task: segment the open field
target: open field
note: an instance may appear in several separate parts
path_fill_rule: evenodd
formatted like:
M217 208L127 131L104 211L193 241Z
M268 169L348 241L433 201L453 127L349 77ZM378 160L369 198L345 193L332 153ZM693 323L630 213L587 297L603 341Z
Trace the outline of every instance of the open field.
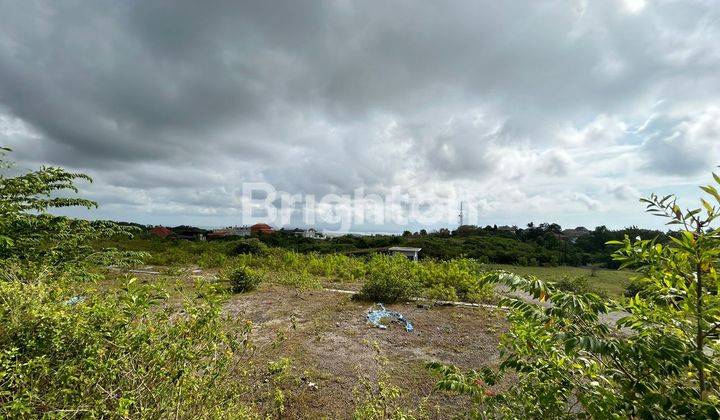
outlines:
M155 238L135 238L137 239L103 243L104 246L112 246L126 250L151 252L151 257L145 262L149 264L179 266L197 265L203 268L210 268L230 264L232 260L234 247L244 241L210 242L198 242L163 240ZM365 271L365 263L367 256L354 257L338 254L299 253L279 248L269 248L276 257L283 261L270 263L274 268L281 264L294 273L304 270L332 281L353 282L362 282ZM482 265L485 270L501 269L521 275L532 275L547 281L557 281L565 277L587 277L589 289L606 292L611 296L620 296L629 280L635 274L631 271L600 268L592 272L590 268L569 266L528 266L490 263ZM258 266L266 266L269 262L256 257ZM338 268L339 261L344 268ZM332 261L329 265L324 262ZM292 264L297 259L297 264Z
M407 332L400 324L391 324L386 331L368 325L365 316L373 302L356 301L348 294L276 284L270 280L252 292L229 295L222 309L225 315L252 323L252 351L244 357L237 375L247 378L248 387L246 393L238 397L260 414L288 418L348 418L370 410L386 410L391 414L397 407L418 417L431 418L446 418L460 409L469 407L469 399L435 391L433 386L438 379L423 367L427 361L437 361L467 369L497 365L499 337L508 328L503 311L481 308L418 305L413 303L388 304L387 308L403 313L414 325L414 332ZM170 294L170 302L174 295L193 293L195 281L217 281L214 270L204 270L193 275L187 268L172 275L131 274L142 284L161 284ZM107 290L119 287L128 276L116 271L112 276L97 287ZM167 271L161 267L149 267L147 271Z
M604 291L613 296L621 296L628 281L636 273L626 270L619 270L599 269L595 271L594 276L589 268L581 267L569 267L565 266L551 267L517 266L498 264L489 264L488 267L492 269L498 269L512 272L521 276L527 275L531 275L547 281L556 281L566 277L578 277L582 276L587 277L589 286L598 291Z
M377 329L367 323L365 316L373 302L355 300L351 294L328 291L322 287L358 291L362 288L362 279L349 280L329 275L309 275L312 280L294 276L284 269L272 268L264 272L264 281L257 290L245 293L229 294L223 305L223 313L233 319L252 324L252 351L243 356L237 375L244 378L249 385L240 399L259 414L291 418L310 417L346 418L368 410L386 410L390 413L397 409L418 417L443 418L470 407L469 399L433 390L437 379L424 366L429 360L455 365L464 370L497 366L500 336L508 327L504 312L487 308L436 306L412 303L396 303L386 307L402 313L413 323L415 330L407 333L399 324L391 324L388 330ZM114 269L99 287L108 290L120 286L128 276L135 276L141 284L158 284L169 292L169 302L174 301L173 295L193 293L196 281L225 284L218 268L175 267L149 266L138 272L126 274ZM533 275L546 280L556 280L565 276L588 276L593 286L614 295L620 294L631 272L598 270L593 278L588 269L568 267L521 267L505 265L489 265L484 268L505 270L522 275ZM271 265L275 259L265 257L255 262ZM500 390L509 384L504 381L496 387Z

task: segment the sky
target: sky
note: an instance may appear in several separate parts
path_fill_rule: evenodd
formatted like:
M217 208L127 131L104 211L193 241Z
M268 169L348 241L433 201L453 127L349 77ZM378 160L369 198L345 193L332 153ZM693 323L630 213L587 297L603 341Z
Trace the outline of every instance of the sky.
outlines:
M16 161L16 171L50 165L91 174L94 183L80 183L81 194L100 203L97 211L67 210L67 215L169 225L188 224L209 227L243 224L264 214L263 203L278 205L281 191L301 199L287 218L270 224L333 226L335 216L364 202L383 207L381 218L352 219L345 230L387 232L456 226L457 207L463 202L467 222L481 225L556 222L563 226L660 227L663 222L644 213L639 196L677 193L689 204L700 195L696 186L712 181L711 172L720 162L720 2L707 0L415 1L138 1L0 1L0 145L14 149L6 158ZM445 209L441 218L398 217L412 208ZM247 191L247 182L265 186L266 194ZM300 206L316 213L299 215Z

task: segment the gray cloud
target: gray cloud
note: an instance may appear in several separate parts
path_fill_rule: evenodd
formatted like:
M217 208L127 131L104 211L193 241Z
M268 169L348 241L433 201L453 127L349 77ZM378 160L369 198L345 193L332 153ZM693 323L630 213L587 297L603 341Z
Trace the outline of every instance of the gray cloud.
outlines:
M223 197L244 181L267 181L291 193L347 193L358 187L380 193L397 186L410 190L472 190L478 201L496 200L488 208L502 208L508 197L536 196L539 190L571 192L568 200L596 211L601 180L576 176L591 165L602 171L618 157L638 165L621 167L618 184L633 184L644 173L690 176L712 167L720 157L717 127L713 125L720 93L720 10L709 3L664 0L629 9L621 0L598 2L559 0L547 2L481 2L462 0L432 3L401 0L386 2L224 1L211 3L130 1L66 2L0 2L0 141L16 149L14 157L28 166L45 162L91 172L97 181L90 189L102 203L117 205L139 203L127 216L141 220L146 212L172 202L162 214L207 217L208 208L222 208ZM635 146L631 151L609 152L590 161L587 154L618 145ZM516 205L519 219L527 209ZM618 198L628 191L611 191Z
M660 118L650 122L643 130L648 132L648 136L642 147L644 159L644 169L650 172L659 174L668 173L682 175L690 175L710 172L720 159L720 106L712 106L701 109L689 116Z
M549 150L541 155L539 158L541 162L539 166L540 171L551 176L566 176L573 162L568 153L560 150Z

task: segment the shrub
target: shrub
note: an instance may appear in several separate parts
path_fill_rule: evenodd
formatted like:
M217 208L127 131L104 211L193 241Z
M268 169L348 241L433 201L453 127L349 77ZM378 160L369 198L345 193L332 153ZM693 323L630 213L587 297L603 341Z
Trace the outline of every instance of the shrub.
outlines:
M365 262L361 259L339 254L329 254L325 255L311 254L305 257L308 259L306 265L309 272L315 275L326 277L331 277L337 281L354 281L365 276Z
M239 255L243 254L258 255L265 254L268 250L267 244L266 245L256 238L252 238L248 239L242 240L235 245L230 255Z
M436 284L429 288L425 290L423 294L427 298L436 300L449 301L457 301L461 299L458 296L454 287L448 285L440 284Z
M322 288L322 285L317 277L309 274L307 270L293 270L285 272L277 274L274 278L274 282L285 285L293 286L300 289L318 289Z
M475 403L474 416L483 418L720 418L720 345L717 338L720 327L720 297L717 292L718 276L717 268L720 264L720 231L711 225L719 218L720 191L713 185L701 187L708 195L699 208L682 210L673 195L643 199L650 213L667 218L668 224L678 226L680 230L671 236L672 240L665 244L639 238L632 242L628 235L621 241L608 241L608 245L620 246L613 256L621 268L634 267L640 274L640 279L632 282L627 292L633 297L622 300L603 298L595 294L563 291L534 277L525 278L502 272L487 275L486 281L503 284L513 290L520 290L539 300L548 300L552 305L540 305L519 297L504 299L502 303L509 308L510 327L502 339L501 359L498 369L484 368L463 373L455 367L432 363L427 366L442 376L437 388L471 395ZM493 388L504 375L510 373L513 377L512 386L499 392ZM603 316L620 310L625 313L619 318ZM720 185L720 176L714 174L715 182Z
M203 252L198 260L198 265L202 268L213 268L222 267L226 263L227 259L226 255L219 252L210 250L210 251Z
M14 171L7 171L13 164L5 160L4 155L10 150L0 146L0 276L5 277L7 265L26 271L32 279L32 272L40 266L52 266L50 270L44 271L60 274L70 271L87 273L88 268L98 265L137 265L145 255L137 252L121 252L114 248L97 249L93 247L94 242L122 237L132 237L139 229L107 221L91 221L52 215L47 212L60 208L78 206L90 209L97 206L96 202L73 196L78 191L74 181L81 180L92 181L87 175L68 172L60 168L48 167L16 175Z
M153 252L149 257L145 258L144 262L151 265L166 266L181 265L188 264L192 259L191 253L179 247L169 247L160 252Z
M366 300L389 303L408 300L418 294L421 285L416 270L418 264L410 261L405 257L401 255L390 256L378 255L374 255L368 263L368 269L365 282L359 294L359 297Z
M235 397L248 389L232 375L233 358L245 349L241 343L248 343L251 324L243 324L221 316L221 298L216 289L208 290L204 300L186 299L182 312L157 310L155 288L128 283L126 287L110 293L84 291L81 300L71 288L57 284L11 282L0 282L0 341L0 418L201 418L210 417L223 418L247 415L249 410Z
M249 388L236 379L237 356L251 345L249 339L252 324L234 325L235 319L221 316L223 294L212 285L198 282L197 289L203 299L183 295L183 303L160 305L157 296L166 296L166 290L149 286L139 286L131 279L124 287L111 291L77 290L71 286L88 277L93 266L138 264L144 253L92 248L95 242L130 235L132 230L111 222L90 222L45 214L50 209L73 206L96 207L94 202L67 196L77 191L73 180L90 178L55 168L44 168L16 177L0 177L0 315L0 418L235 418L253 414L236 399ZM4 148L0 147L0 170L8 166L2 159Z
M643 294L645 290L648 286L647 282L637 278L633 278L626 286L624 292L624 297L634 297L639 294Z
M482 284L479 280L483 272L482 266L477 261L469 259L455 259L448 261L424 261L418 265L417 270L422 281L424 289L422 293L424 297L443 300L480 301L489 301L493 295L492 287Z
M254 289L261 283L262 279L261 275L257 271L245 266L240 266L232 269L226 274L226 276L230 283L231 289L234 293L243 293Z
M561 279L554 284L560 290L568 292L581 293L586 293L590 292L590 290L587 277L583 276L569 276L565 275Z

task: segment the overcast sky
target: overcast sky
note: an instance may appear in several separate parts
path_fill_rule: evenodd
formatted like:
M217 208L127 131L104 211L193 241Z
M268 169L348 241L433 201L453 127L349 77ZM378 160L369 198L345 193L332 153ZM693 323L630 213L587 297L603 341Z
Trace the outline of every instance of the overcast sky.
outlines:
M642 194L675 192L692 199L720 160L720 2L696 0L508 1L214 1L0 1L0 144L13 148L12 158L23 169L55 164L92 175L95 183L82 185L83 193L100 203L100 210L70 214L169 225L188 223L209 227L241 223L241 182L265 182L293 194L349 194L358 188L381 196L394 189L432 203L450 197L477 211L477 223L499 225L549 221L568 226L660 226L637 201ZM376 227L356 226L356 230L396 230L402 228L388 223Z

